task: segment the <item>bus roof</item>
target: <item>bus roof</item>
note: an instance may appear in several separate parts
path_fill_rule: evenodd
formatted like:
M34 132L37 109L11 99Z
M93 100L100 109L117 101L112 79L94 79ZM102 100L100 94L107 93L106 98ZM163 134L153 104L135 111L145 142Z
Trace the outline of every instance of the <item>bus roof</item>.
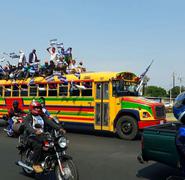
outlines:
M134 73L128 72L84 72L86 73L81 73L79 77L73 74L67 74L62 76L65 77L67 81L93 81L98 82L105 81L122 79L126 81L133 82L138 82L139 78ZM17 84L31 84L30 81L32 81L35 83L46 83L49 81L44 77L42 77L38 76L40 77L36 77L33 79L29 78L22 80L15 80L17 81L11 80L0 80L0 85L7 85L16 83ZM59 78L57 76L53 76L54 78L50 81L48 82L60 82Z

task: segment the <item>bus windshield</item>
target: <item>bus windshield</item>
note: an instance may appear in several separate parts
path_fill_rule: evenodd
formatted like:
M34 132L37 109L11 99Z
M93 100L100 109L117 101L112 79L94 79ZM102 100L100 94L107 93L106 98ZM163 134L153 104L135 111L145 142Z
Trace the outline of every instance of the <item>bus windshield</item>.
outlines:
M137 87L137 83L129 82L127 82L123 80L116 80L112 82L113 84L113 96L119 97L122 96L138 96Z

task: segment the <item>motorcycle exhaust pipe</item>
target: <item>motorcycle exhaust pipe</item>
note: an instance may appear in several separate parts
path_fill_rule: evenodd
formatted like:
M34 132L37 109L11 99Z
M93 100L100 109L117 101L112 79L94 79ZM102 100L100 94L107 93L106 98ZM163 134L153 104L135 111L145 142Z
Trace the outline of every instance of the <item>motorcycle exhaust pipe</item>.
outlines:
M17 165L27 169L31 171L33 171L33 168L27 165L21 161L17 161L16 164Z

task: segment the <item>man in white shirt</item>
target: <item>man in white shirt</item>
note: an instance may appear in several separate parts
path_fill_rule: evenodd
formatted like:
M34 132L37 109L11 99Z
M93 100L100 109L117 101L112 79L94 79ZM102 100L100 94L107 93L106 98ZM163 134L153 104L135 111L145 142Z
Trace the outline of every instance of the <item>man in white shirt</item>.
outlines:
M18 63L23 65L24 67L26 64L26 57L23 51L21 49L19 52L19 55L20 53Z

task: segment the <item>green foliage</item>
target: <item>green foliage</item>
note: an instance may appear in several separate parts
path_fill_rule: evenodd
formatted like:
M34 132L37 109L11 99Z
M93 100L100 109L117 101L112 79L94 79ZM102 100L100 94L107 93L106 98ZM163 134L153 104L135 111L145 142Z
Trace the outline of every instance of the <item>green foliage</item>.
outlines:
M146 87L145 88L145 94L143 95L150 97L166 97L167 95L167 93L165 89L160 87L154 86L148 86Z
M175 87L171 89L171 96L172 98L176 98L177 96L180 92L181 91L181 92L185 91L185 87L183 86L182 86L180 91L180 87L179 86L175 86ZM170 94L170 89L169 92L168 94Z

